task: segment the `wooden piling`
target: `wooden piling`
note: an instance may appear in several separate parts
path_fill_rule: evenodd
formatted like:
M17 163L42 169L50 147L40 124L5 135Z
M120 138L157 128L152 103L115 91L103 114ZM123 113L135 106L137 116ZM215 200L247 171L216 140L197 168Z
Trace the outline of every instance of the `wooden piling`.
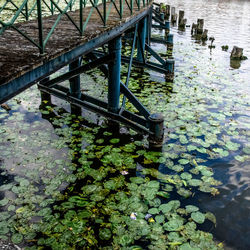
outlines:
M166 5L165 14L165 18L168 19L169 19L170 13L170 5Z
M185 15L184 11L180 10L179 11L179 17L178 22L178 26L180 26L180 25L183 21L184 17L184 13Z
M171 21L172 23L176 23L177 19L177 14L175 12L175 7L171 7Z
M204 41L208 39L208 30L206 29L205 28L201 36L201 39Z
M180 23L179 24L178 28L181 30L185 30L187 21L187 19L182 19Z
M197 24L193 23L191 29L191 35L196 35L197 29Z
M203 32L204 23L204 19L198 19L197 22L197 34L202 34Z
M236 46L234 46L232 51L231 54L230 58L233 59L242 59L243 55L243 48L240 48Z

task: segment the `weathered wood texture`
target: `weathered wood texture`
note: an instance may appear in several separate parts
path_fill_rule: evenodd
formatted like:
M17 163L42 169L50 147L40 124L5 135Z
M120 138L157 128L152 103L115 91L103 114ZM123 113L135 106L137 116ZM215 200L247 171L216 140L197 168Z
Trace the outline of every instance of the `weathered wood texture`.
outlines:
M106 32L111 30L132 19L137 15L149 7L141 8L139 12L135 5L132 17L129 9L125 4L123 18L122 21L114 7L113 7L110 13L106 27L104 27L101 19L96 10L93 12L83 36L80 36L79 32L72 24L66 16L62 17L53 34L46 45L45 53L42 57L39 53L40 50L13 29L9 29L0 36L0 85L7 83L12 80L19 77L37 67L89 41L97 37ZM38 29L37 20L30 21L16 24L18 28L30 36L35 40L38 41ZM44 39L55 22L57 15L46 17L43 20ZM72 18L77 23L79 23L79 11L72 12L68 12ZM83 20L85 21L91 8L84 8L84 16ZM102 5L99 9L102 10Z

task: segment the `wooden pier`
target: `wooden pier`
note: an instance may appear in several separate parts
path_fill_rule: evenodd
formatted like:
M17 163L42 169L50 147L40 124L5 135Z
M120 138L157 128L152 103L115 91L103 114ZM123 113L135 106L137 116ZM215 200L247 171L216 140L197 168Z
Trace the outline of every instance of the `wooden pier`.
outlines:
M24 9L29 0L23 0L22 6L17 10L17 14L12 18L12 22L6 23L0 20L0 65L0 104L35 83L39 83L40 90L66 100L80 107L86 108L149 134L150 141L157 146L161 145L163 138L163 120L160 114L151 114L139 101L128 88L128 83L132 65L151 69L161 73L173 75L174 61L162 59L150 46L152 18L159 23L159 29L169 29L169 22L160 19L160 13L153 12L153 5L151 1L139 0L125 0L113 1L102 0L102 4L98 4L99 0L91 1L92 6L86 6L87 0L79 0L81 9L73 11L67 11L70 4L77 3L73 0L68 0L67 7L63 10L52 0L36 0L37 19L28 20L29 11ZM108 104L102 101L86 95L80 91L80 75L90 69L98 66L108 78ZM126 39L128 32L133 41L131 55L127 57L121 55L121 38ZM60 14L43 17L41 3L43 3L51 10L47 2L50 2L50 6L59 10ZM120 68L122 62L129 64L126 84L122 83L120 79ZM47 77L67 64L70 71L64 74L52 80ZM126 98L138 109L138 114L131 113L124 108ZM26 17L27 22L15 23L16 16L21 14ZM83 55L87 55L89 63L81 66L80 59ZM146 51L158 61L158 63L147 61ZM108 44L108 52L97 51L96 48ZM65 80L69 80L70 86L66 88L58 85ZM118 101L123 93L123 101L121 107ZM133 57L135 47L137 50L137 58Z
M64 15L56 27L46 46L44 55L40 55L38 48L33 45L23 36L15 30L11 28L5 31L0 37L0 85L4 85L15 79L20 77L42 65L44 65L56 58L62 62L48 71L39 76L34 80L38 81L40 78L52 73L70 62L74 58L64 59L60 59L59 57L71 51L73 53L74 49L78 50L73 57L83 55L100 46L123 32L137 22L147 14L151 6L151 3L145 7L140 9L135 5L133 9L133 13L131 16L131 12L127 5L124 5L123 18L121 19L114 6L112 8L105 28L97 11L94 11L89 20L83 36L79 36L79 32L72 24L68 17ZM16 27L35 40L38 40L38 24L37 20L34 20L16 24ZM57 15L47 17L43 18L43 36L46 37L57 19ZM79 10L67 13L77 24L80 20ZM83 22L85 22L88 15L91 10L91 7L84 8ZM99 11L103 14L103 7L101 3L98 7ZM5 95L5 98L1 96L2 99L8 99L8 95ZM11 93L12 95L17 93Z

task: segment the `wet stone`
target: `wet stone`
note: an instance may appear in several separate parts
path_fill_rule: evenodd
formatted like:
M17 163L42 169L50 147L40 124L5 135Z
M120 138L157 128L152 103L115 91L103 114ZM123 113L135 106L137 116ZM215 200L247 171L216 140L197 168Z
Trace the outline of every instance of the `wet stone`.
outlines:
M22 249L17 246L11 243L4 242L4 241L0 239L0 249L3 250L20 250Z

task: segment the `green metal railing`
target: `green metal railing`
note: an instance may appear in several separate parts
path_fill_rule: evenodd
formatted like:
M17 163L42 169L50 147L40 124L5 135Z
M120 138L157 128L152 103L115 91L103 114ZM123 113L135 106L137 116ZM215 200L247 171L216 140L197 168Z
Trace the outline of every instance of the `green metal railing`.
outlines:
M18 0L5 0L4 4L0 8L0 36L8 29L14 29L39 49L39 50L42 55L45 51L46 45L56 28L62 17L62 16L66 16L79 33L79 35L83 36L94 10L95 10L102 21L104 26L106 26L109 19L110 12L114 7L121 20L124 15L124 5L126 5L130 11L131 16L135 10L139 10L149 4L153 0ZM33 38L20 29L17 23L36 19L38 24L38 37ZM44 36L43 23L43 17L51 15L56 15L57 15L56 19L49 32L46 36ZM71 16L69 11L74 11L79 9L79 21L75 22ZM88 7L89 12L85 14L84 10Z

